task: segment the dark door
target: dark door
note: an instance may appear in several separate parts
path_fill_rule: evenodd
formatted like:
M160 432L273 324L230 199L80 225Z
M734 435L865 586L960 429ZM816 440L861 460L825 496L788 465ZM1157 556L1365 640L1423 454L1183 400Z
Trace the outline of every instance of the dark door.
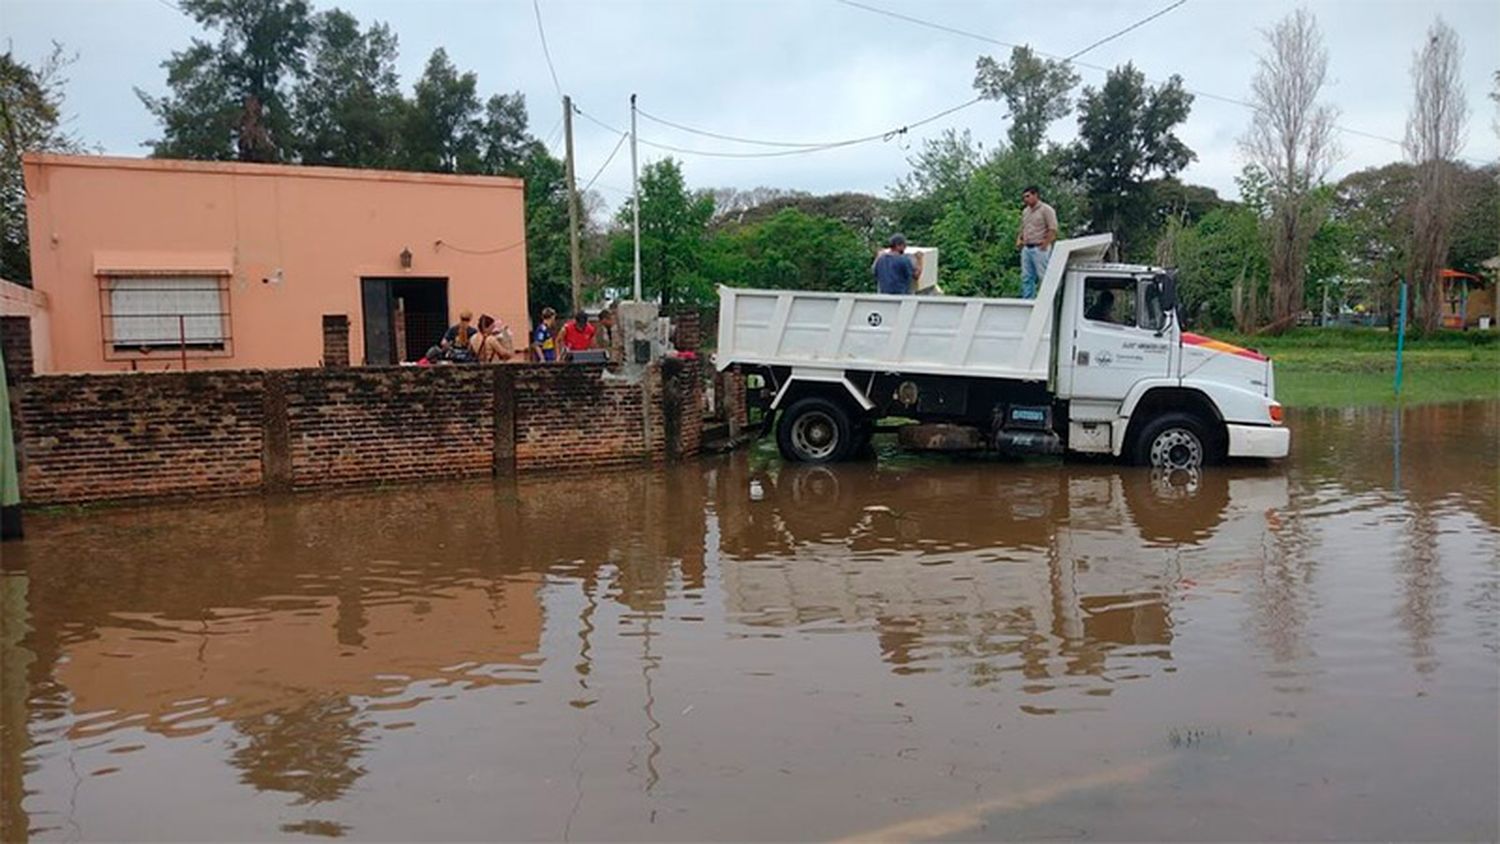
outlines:
M394 306L391 281L387 279L367 279L362 279L364 355L364 365L391 365L395 363L394 331L392 321Z

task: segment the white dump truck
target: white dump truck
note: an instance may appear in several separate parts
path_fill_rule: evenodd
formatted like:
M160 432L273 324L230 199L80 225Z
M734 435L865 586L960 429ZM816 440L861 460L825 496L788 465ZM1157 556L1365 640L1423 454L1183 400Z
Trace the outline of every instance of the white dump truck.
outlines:
M966 448L985 448L1014 454L1071 452L1112 456L1167 469L1200 467L1226 457L1282 458L1291 444L1275 395L1272 362L1260 353L1182 331L1177 319L1175 274L1162 268L1101 262L1112 236L1105 234L1058 241L1036 299L832 293L721 288L716 366L764 376L780 449L788 460L817 463L844 460L864 450L879 418L902 417L937 432L935 439ZM937 255L929 250L923 271L936 273Z

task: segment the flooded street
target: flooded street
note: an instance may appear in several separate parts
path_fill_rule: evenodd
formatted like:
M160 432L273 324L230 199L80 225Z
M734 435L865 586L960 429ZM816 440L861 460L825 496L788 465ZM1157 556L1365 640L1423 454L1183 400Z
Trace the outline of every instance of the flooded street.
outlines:
M900 455L832 468L785 466L765 449L650 471L27 515L28 540L4 546L0 636L4 840L258 840L340 835L359 840L1041 839L1299 839L1495 840L1500 786L1500 403L1307 412L1292 415L1293 456L1282 463L1168 478L1110 465L919 459Z

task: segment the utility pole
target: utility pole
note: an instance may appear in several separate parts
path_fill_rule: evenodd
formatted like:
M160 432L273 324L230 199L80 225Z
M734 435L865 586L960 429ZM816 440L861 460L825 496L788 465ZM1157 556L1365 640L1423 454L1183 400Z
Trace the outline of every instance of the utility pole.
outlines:
M563 118L566 143L566 181L568 197L569 231L572 309L575 313L582 308L582 275L579 227L579 201L576 187L575 172L575 157L572 124L573 107L570 96L564 95L563 100L564 113Z
M631 149L633 192L633 239L634 257L633 261L634 277L634 300L639 302L642 298L640 243L640 194L638 164L636 98L634 93L630 97L631 109Z

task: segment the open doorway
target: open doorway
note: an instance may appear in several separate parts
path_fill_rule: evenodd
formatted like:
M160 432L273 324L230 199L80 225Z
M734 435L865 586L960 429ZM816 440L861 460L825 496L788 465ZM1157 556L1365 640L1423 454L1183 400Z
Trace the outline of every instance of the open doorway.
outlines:
M364 364L369 365L388 365L420 359L429 347L439 342L448 326L448 291L446 278L362 278L364 341Z

